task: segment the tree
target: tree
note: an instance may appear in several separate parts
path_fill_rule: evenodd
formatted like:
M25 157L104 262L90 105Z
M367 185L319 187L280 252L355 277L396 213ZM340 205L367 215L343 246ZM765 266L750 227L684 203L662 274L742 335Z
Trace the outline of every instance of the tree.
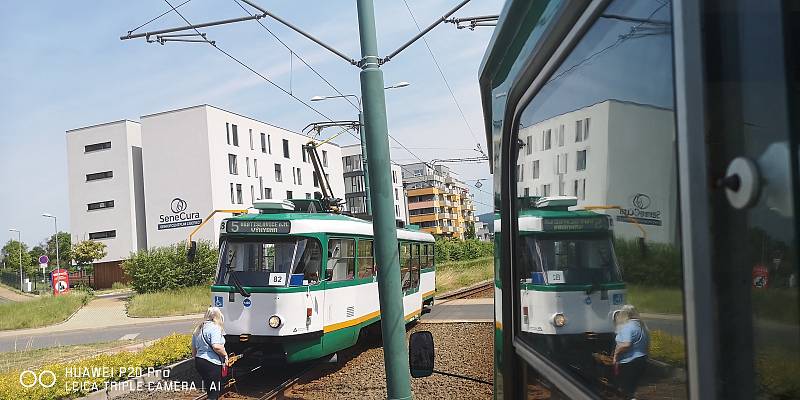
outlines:
M2 247L2 255L6 263L6 267L14 271L18 271L20 263L20 249L21 247L22 259L22 265L25 272L29 271L31 266L30 259L28 253L27 244L14 240L10 240Z
M74 261L80 265L90 264L97 260L101 259L107 255L106 249L106 245L103 243L89 240L85 240L74 245L72 249L72 254Z
M470 239L475 239L475 224L473 223L468 223L466 224L465 235L465 239L469 240Z
M35 246L28 252L30 260L30 263L34 265L38 265L39 263L39 257L43 255L46 255L47 253L42 244Z
M71 251L71 237L69 233L65 232L58 232L58 256L60 259L60 266L63 268L67 268L71 263L72 258ZM51 266L57 264L56 260L55 239L56 235L54 234L47 239L46 249L48 257L49 257Z

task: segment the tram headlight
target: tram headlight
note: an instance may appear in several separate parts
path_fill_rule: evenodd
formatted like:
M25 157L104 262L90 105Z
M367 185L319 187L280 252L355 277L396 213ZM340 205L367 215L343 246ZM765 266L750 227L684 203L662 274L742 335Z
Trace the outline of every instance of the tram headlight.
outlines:
M274 315L269 318L268 323L271 328L278 328L281 324L281 318L276 315Z
M563 313L557 313L553 315L552 322L554 326L558 327L562 327L566 325L567 320Z

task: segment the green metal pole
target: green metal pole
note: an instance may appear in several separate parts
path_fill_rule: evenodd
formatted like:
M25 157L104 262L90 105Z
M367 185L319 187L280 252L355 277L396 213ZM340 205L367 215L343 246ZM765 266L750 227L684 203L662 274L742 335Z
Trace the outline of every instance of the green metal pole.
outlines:
M394 214L394 202L392 192L391 170L383 75L379 65L373 0L357 0L358 17L362 58L360 64L362 69L360 76L363 110L364 127L370 175L376 262L378 266L378 283L385 368L388 399L412 399L408 358L408 352L405 340L405 325L397 238Z
M366 143L364 131L364 125L363 112L359 109L359 133L361 145L362 155L362 167L364 176L365 196L365 203L367 215L372 215L369 177L368 170L368 160L366 148Z

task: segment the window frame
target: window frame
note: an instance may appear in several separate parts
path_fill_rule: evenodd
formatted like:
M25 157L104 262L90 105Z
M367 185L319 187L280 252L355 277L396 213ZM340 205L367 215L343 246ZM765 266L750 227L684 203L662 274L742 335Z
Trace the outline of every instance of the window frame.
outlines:
M355 237L337 236L329 236L326 244L324 256L325 255L324 275L323 280L329 284L344 283L356 280L357 274L356 268L357 250L357 241ZM332 240L346 241L352 241L352 246L353 252L352 257L336 257L339 258L351 259L352 272L352 276L350 276L346 279L338 280L333 280L333 272L331 272L331 276L328 276L327 264L333 257L327 254L331 252L330 247ZM348 276L349 274L350 268L348 268Z

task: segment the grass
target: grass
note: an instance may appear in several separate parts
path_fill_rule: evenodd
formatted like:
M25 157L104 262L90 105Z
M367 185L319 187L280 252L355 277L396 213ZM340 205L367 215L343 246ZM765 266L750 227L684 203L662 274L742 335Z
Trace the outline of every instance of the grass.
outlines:
M436 265L436 289L438 293L444 293L448 291L471 285L478 282L493 278L494 270L494 257L484 257L479 259L463 261L449 262Z
M73 291L69 294L56 296L44 296L37 299L23 302L10 302L0 304L0 330L31 328L46 326L65 321L69 317L89 301L90 297L87 293L79 291Z
M664 362L673 366L685 366L685 346L684 339L679 336L674 336L666 333L660 330L652 330L650 333L650 356L655 359Z
M637 308L639 312L649 313L670 314L683 314L683 304L682 293L679 288L674 288L652 287L633 284L626 284L627 294L627 303L632 304Z
M52 363L59 363L77 360L96 355L117 347L132 345L137 344L129 341L114 341L108 342L78 345L61 346L42 349L11 351L13 352L0 353L0 374L16 370L33 368Z
M193 287L181 288L167 291L139 294L132 296L127 305L127 312L129 317L159 317L192 314L205 312L210 303L210 286L195 286Z
M753 289L751 297L754 317L758 319L764 319L796 325L799 318L800 318L798 310L798 293L797 289L780 288L771 288L767 289Z
M95 295L102 294L122 292L133 291L133 289L129 286L119 282L114 282L111 288L98 290L94 292Z

